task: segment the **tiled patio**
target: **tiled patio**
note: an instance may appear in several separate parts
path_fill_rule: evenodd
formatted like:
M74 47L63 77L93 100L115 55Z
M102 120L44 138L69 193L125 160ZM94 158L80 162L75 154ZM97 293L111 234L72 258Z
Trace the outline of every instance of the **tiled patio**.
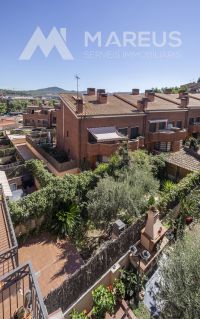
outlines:
M75 247L67 240L57 240L57 238L48 233L42 233L31 238L24 244L20 246L19 253L19 259L20 263L26 262L27 260L31 260L34 270L36 274L43 297L47 296L48 293L56 288L62 284L66 278L75 272L83 263L83 261L77 251Z

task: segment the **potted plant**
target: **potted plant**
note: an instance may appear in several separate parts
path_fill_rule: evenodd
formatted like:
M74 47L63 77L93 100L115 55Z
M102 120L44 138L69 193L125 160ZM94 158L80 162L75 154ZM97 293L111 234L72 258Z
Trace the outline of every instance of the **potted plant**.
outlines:
M120 301L125 298L125 286L122 280L120 279L115 279L113 286L113 292L115 296L117 301Z
M85 311L80 312L80 313L74 309L73 310L71 314L70 313L70 318L73 319L87 319L88 318L86 314L85 315Z
M111 314L114 312L114 307L116 303L115 297L113 293L106 287L102 285L99 286L99 287L95 289L92 293L94 306L92 310L92 317L96 319L104 319L107 311L110 315Z

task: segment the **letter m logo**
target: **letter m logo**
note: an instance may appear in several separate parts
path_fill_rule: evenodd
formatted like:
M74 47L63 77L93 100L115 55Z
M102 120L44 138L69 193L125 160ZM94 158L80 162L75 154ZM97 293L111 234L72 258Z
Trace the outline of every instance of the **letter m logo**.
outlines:
M71 53L66 45L66 28L61 28L60 30L60 34L56 27L53 27L47 38L44 35L40 28L41 27L37 27L20 56L18 60L30 60L33 55L37 49L38 48L40 48L46 58L48 57L51 51L52 51L55 47L63 60L72 60L74 59Z

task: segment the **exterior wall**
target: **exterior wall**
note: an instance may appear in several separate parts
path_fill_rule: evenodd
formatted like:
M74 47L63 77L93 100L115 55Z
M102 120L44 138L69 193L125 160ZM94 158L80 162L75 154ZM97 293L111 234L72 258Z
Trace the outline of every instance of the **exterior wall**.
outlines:
M61 102L61 108L57 113L57 146L59 149L63 149L67 153L68 153L71 158L77 161L79 161L80 148L80 142L79 144L80 139L82 144L83 142L80 131L79 127L81 120L76 117L68 108L69 107L64 106L63 102Z
M81 157L82 161L85 158L91 161L91 157L94 156L93 151L91 152L92 147L95 147L95 144L89 145L88 140L88 128L100 127L104 127L115 126L117 129L122 128L128 128L128 135L130 138L131 128L132 127L138 127L139 129L139 135L143 135L144 125L144 116L143 115L139 115L137 116L115 117L93 118L83 118L81 121ZM109 144L103 143L99 145L99 155L111 156L117 149L116 144ZM135 143L131 143L133 148L137 149L139 147L137 145L133 145Z
M82 161L88 161L93 164L96 162L98 155L110 157L117 149L120 143L89 143L88 138L88 128L115 126L117 129L122 128L127 128L129 137L130 139L131 127L138 127L139 133L140 136L144 136L145 140L137 140L129 142L130 149L135 150L145 146L147 150L151 151L155 150L155 143L165 143L170 142L170 150L174 152L179 151L181 147L181 141L184 141L193 131L189 130L189 118L193 117L195 118L200 117L200 110L196 109L183 109L164 111L147 111L142 114L140 113L132 115L110 116L93 117L95 116L80 117L73 113L64 102L61 102L61 110L57 111L57 147L66 151L71 157L79 162L79 168ZM151 133L149 130L149 123L153 120L163 120L165 119L174 123L174 126L178 126L176 122L181 121L182 123L182 130L167 132L159 132ZM195 131L200 132L200 125L195 125ZM158 122L156 130L159 131L159 124Z
M54 118L58 117L57 116L57 111L53 109L50 110L49 109L47 114L42 113L42 110L36 110L34 114L29 113L23 113L23 124L26 126L43 127L47 127L56 126L56 123L54 123ZM42 122L45 121L45 123Z

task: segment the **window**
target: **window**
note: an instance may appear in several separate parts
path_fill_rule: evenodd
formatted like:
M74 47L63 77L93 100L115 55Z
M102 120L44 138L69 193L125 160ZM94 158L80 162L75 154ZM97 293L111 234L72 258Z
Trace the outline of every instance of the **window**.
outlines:
M66 136L69 137L69 131L67 129Z
M139 133L139 128L137 127L133 127L132 129L131 127L131 132L130 139L134 139L138 137Z
M156 123L150 123L149 127L149 131L152 132L156 132Z
M176 126L181 129L182 129L182 121L177 121L177 122Z
M154 147L156 148L154 149L160 151L165 152L170 152L171 150L171 142L158 142L156 143L155 143Z
M120 128L118 129L119 133L120 133L125 136L129 135L128 134L128 128Z
M166 125L166 123L164 122L160 122L159 125L159 130L164 130Z
M34 114L34 109L32 109L31 112L31 114Z
M56 117L53 117L53 124L56 124Z
M200 117L197 117L196 120L197 123L200 123Z
M194 124L195 120L194 118L190 118L189 121L190 126L191 125Z
M169 122L168 123L168 128L171 128L175 126L175 122L173 121Z

